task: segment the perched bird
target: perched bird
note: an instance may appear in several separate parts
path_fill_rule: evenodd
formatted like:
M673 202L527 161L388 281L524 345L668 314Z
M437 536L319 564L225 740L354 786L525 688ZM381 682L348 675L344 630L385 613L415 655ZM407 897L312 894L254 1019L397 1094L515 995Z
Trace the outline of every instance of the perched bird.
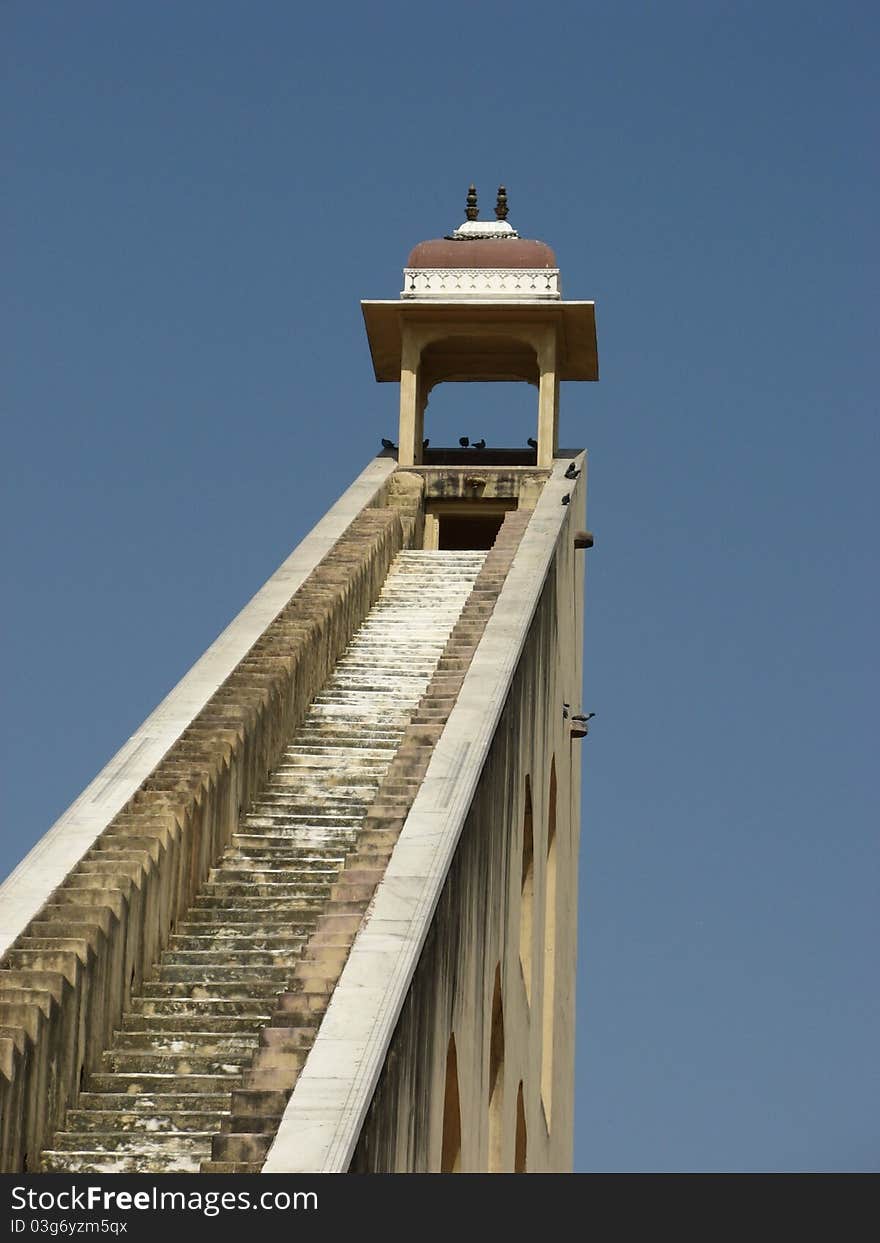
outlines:
M478 450L482 450L486 447L486 443L485 438L473 443L471 447Z
M569 492L562 497L561 503L566 507L570 502L571 497Z
M574 714L571 719L574 721L578 721L586 723L596 716L596 712L591 712L587 714Z
M536 450L538 446L537 440L530 437L527 441L528 446Z
M383 437L381 442L383 449L388 450L396 450L397 446L394 442L388 439Z
M459 443L462 448L467 448L470 444L469 437L465 436L459 437Z
M424 452L429 446L430 442L429 438L424 438L422 446Z
M577 479L580 473L580 470L575 468L574 463L570 463L564 474L564 478L571 480Z
M570 704L565 702L563 704L563 719L568 719L569 715Z

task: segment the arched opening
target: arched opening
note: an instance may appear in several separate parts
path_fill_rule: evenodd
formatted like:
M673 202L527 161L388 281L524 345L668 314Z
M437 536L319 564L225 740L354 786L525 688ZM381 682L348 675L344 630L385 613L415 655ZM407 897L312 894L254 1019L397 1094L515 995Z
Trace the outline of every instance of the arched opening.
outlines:
M489 1172L501 1172L503 1168L503 1103L504 1059L504 1026L500 963L496 967L492 1005L489 1056L489 1115L488 1166Z
M412 318L395 319L400 331L400 418L398 460L402 467L423 462L423 440L431 438L425 423L426 402L433 387L442 382L487 382L522 381L538 385L536 463L543 469L550 467L557 450L560 370L560 323L492 321L481 314L441 327L437 324L418 324ZM375 332L368 325L377 378L392 380L397 351L396 330ZM572 379L576 373L566 366L563 374Z
M514 1173L527 1173L527 1134L523 1095L523 1084L520 1080L517 1097Z
M491 460L493 450L504 448L522 450L522 459L514 464L535 464L535 450L528 447L528 439L536 437L537 417L537 394L532 383L511 381L488 382L473 381L456 383L438 382L430 391L424 417L424 436L430 441L425 461L432 461L434 451L441 447L459 448L459 437L466 436L470 442L466 453L453 459L458 464L466 464L471 457L476 461ZM486 441L486 449L479 459L473 445Z
M441 1173L459 1173L461 1164L461 1126L460 1103L456 1047L454 1033L450 1038L447 1051L443 1123L441 1153Z
M533 818L530 778L526 775L525 784L525 803L523 823L520 917L520 935L519 952L527 999L531 1002L532 979L534 880Z
M423 392L428 393L434 385L445 381L472 382L523 381L537 386L541 377L536 345L524 335L514 335L508 331L496 332L487 326L464 332L436 336L422 347L419 359L419 375Z
M557 836L556 829L557 807L557 782L554 756L551 761L551 766L548 811L548 839L546 869L544 930L542 1056L541 1092L546 1121L549 1132L551 1122L554 1045L556 943L557 887Z

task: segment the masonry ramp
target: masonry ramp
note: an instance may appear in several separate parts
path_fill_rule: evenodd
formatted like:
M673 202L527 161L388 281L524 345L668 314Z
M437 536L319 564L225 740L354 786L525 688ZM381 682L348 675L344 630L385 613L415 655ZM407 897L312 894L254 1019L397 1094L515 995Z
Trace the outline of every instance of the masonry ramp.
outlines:
M91 1075L51 1148L42 1154L46 1172L195 1173L211 1155L212 1137L229 1123L233 1090L247 1084L248 1069L279 993L283 992L348 853L356 846L359 829L484 562L484 552L403 551L396 558L377 601L352 640L261 793L243 817L228 849L208 878L148 981L131 1003L99 1070ZM315 1031L298 1029L305 1056Z

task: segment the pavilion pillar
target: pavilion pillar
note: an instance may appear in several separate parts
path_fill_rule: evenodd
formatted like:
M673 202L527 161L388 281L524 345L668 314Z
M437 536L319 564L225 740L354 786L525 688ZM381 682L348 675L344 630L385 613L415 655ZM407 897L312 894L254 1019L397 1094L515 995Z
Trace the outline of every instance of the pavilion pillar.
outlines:
M424 419L424 403L420 380L421 341L410 324L402 323L401 331L400 414L398 444L398 462L400 466L411 466L421 462Z
M551 469L558 450L559 396L557 335L554 329L548 329L543 335L537 350L539 373L537 467Z

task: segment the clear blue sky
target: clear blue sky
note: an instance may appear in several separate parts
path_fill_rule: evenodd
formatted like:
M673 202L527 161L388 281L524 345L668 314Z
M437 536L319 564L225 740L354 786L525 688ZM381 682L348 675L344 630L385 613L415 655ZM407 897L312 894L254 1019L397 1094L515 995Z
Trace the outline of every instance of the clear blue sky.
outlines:
M3 818L0 875L24 855L396 428L396 388L373 383L358 301L397 295L409 246L459 224L468 181L477 181L487 210L498 181L508 184L513 225L557 248L567 296L597 300L602 382L563 390L563 442L591 450L585 706L599 713L585 748L575 1164L582 1170L869 1170L878 1162L877 823L877 76L880 12L874 3L630 3L334 4L6 0L2 7L3 204ZM437 441L465 432L520 444L533 428L533 390L444 387L427 413Z

